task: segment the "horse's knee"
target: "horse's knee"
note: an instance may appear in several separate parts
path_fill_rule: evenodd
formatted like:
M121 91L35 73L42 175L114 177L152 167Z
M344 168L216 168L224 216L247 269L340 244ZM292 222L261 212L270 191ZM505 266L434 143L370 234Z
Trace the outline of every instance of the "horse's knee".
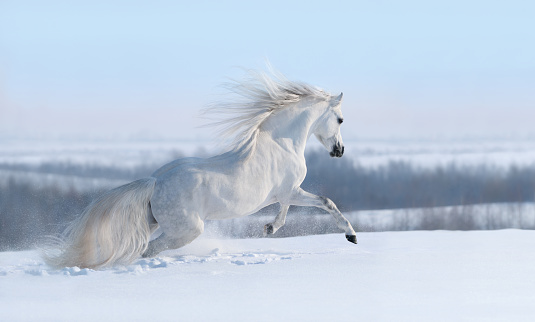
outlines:
M187 236L184 237L187 239L191 239L190 241L200 236L204 231L204 223L203 221L199 219L199 221L182 234Z
M168 249L176 249L184 246L190 243L202 234L204 230L204 224L190 229L186 231L182 231L180 235L169 236L167 240L167 245L166 245Z
M200 218L196 216L195 218L191 220L187 226L187 231L193 236L197 237L203 233L204 231L204 221L200 219Z
M187 245L197 238L203 231L203 229L195 229L182 234L172 235L166 235L164 234L149 243L147 249L142 255L142 257L152 257L165 250L177 249Z
M319 197L322 202L323 206L328 210L333 210L337 209L337 208L334 202L328 198L321 196Z

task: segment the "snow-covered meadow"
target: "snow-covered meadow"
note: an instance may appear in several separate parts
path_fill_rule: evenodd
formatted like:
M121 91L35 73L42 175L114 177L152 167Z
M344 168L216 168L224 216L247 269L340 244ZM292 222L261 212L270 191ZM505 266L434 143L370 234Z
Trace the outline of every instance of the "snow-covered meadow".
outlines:
M535 280L532 275L535 262L535 231L511 230L491 231L431 231L358 233L358 245L348 243L342 234L335 234L287 238L245 239L215 239L203 237L182 249L165 252L156 258L139 260L130 265L99 271L71 268L55 271L45 266L36 251L10 252L0 253L0 321L144 321L148 320L171 321L328 321L354 320L371 321L532 321L535 317Z

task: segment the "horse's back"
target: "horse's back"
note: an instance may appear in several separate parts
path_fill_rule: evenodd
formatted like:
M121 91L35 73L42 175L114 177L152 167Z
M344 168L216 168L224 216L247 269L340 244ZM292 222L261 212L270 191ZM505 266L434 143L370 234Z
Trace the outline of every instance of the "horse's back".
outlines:
M173 170L183 165L197 163L204 159L201 158L193 157L186 157L188 158L184 158L178 159L164 165L155 171L151 176L156 178L160 177L164 175L168 172Z

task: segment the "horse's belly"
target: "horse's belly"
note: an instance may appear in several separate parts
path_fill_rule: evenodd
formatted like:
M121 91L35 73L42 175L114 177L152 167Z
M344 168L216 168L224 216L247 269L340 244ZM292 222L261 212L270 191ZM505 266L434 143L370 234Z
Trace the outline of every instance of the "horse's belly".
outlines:
M274 188L275 184L268 175L260 176L236 169L211 168L197 164L192 159L169 170L167 166L162 167L162 174L157 184L163 194L163 199L170 200L172 204L187 213L195 213L202 219L214 220L236 218L246 216L254 213L266 206L275 202L278 189ZM159 191L154 191L156 196Z
M213 207L208 207L208 208L205 214L205 219L212 220L216 220L237 218L247 216L252 214L267 206L276 202L274 199L267 196L264 198L258 198L258 196L252 196L248 198L238 198L234 200L231 199L222 201L221 199L215 202Z

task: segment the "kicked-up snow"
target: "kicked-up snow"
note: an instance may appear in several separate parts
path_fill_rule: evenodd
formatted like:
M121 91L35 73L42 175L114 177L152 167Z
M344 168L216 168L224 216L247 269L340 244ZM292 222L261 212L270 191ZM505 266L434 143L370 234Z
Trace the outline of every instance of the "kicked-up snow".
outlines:
M492 231L430 231L358 233L358 245L348 243L342 234L323 235L287 238L237 239L215 239L201 238L181 249L161 253L158 257L138 260L127 266L120 266L100 271L71 267L53 271L44 264L37 251L8 252L0 253L0 321L291 321L533 321L535 317L535 251L535 231L517 230Z

